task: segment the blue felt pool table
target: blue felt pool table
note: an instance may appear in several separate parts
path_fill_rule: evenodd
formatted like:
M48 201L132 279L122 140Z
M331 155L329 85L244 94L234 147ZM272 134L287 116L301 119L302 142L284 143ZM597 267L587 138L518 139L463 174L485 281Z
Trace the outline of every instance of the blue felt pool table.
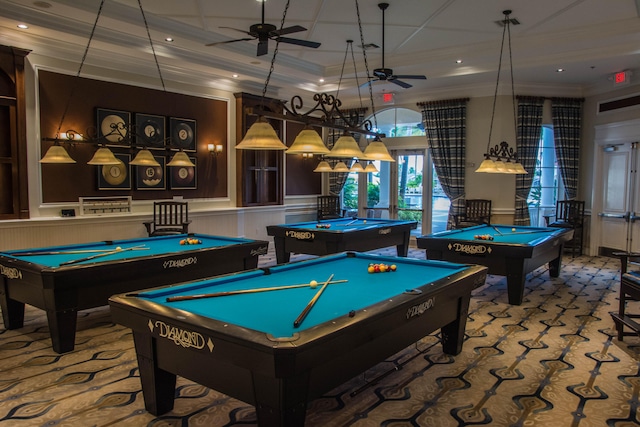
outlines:
M417 237L417 248L425 249L427 259L444 260L452 262L481 264L489 267L489 274L507 276L508 298L509 304L518 305L523 303L526 275L544 264L549 263L549 275L557 278L561 270L563 245L573 237L573 230L557 228L504 225L482 225L465 228L445 231Z
M307 401L317 397L436 330L441 329L443 350L449 354L458 354L462 348L471 291L485 282L486 267L398 257L389 257L347 252L261 269L110 297L111 313L115 321L132 329L138 360L146 410L158 416L173 409L177 374L256 406L259 426L300 426L304 424ZM370 264L396 265L396 272L368 273Z
M259 255L268 252L268 241L198 234L190 234L141 238L8 251L0 252L0 303L5 329L16 329L23 326L25 303L46 311L53 349L60 354L74 349L77 312L83 309L107 305L109 296L128 291L256 268ZM182 244L188 239L192 239L197 244Z
M290 261L290 253L296 253L316 255L324 255L348 251L368 251L389 246L396 246L398 256L407 256L411 231L417 228L417 221L359 218L342 218L338 219L293 223L267 226L267 235L273 236L277 262L284 263Z

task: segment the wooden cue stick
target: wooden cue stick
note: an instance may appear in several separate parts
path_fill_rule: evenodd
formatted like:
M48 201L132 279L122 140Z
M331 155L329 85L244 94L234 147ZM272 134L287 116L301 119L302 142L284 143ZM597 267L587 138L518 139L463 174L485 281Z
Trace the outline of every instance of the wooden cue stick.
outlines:
M140 245L132 247L117 249L109 252L105 252L86 257L74 260L67 261L60 264L61 265L69 265L78 263L102 257L121 252L133 250L141 247L145 245Z
M525 234L530 234L543 233L546 231L542 230L537 230L539 231L530 231L512 232L507 235Z
M328 280L324 283L322 287L310 301L298 317L294 322L293 326L295 328L299 327L302 322L313 307L319 298L333 278L335 274L331 274Z
M46 251L36 252L38 251L30 252L25 252L11 253L10 256L26 256L49 255L55 255L78 254L86 253L107 252L112 252L114 249L97 249L93 250L80 250L58 251ZM147 250L150 248L143 247L139 247L141 248L136 247L131 250Z
M351 225L356 222L358 221L357 217L356 219L354 219L346 224L346 226Z
M204 294L188 295L169 297L166 298L166 302L171 302L209 298L234 295L264 292L297 288L310 287L309 282L304 284L288 285L260 288L239 290ZM332 281L328 284L334 284L347 282L347 280L338 280Z
M499 235L503 235L503 234L496 226L492 226L492 227Z

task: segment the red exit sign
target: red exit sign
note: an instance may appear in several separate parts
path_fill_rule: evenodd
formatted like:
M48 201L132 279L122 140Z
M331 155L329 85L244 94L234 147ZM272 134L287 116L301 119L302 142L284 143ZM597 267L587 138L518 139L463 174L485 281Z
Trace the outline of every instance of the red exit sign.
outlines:
M628 70L624 71L618 72L613 75L613 79L614 85L615 86L625 85L630 83L630 72Z

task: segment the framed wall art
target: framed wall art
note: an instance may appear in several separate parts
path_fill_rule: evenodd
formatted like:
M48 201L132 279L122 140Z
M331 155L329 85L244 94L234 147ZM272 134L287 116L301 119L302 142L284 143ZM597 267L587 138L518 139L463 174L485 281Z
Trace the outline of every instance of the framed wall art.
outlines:
M127 146L131 145L131 137L130 133L131 125L131 113L123 111L114 110L101 108L97 108L97 136L100 138L104 138L109 145Z
M170 185L171 189L197 189L197 175L196 170L197 166L196 159L195 157L190 157L190 159L196 166L194 167L187 166L173 167L168 167L169 171L170 179Z
M136 179L135 180L137 190L166 190L166 160L164 156L154 156L155 159L161 166L135 166Z
M113 154L121 163L114 165L104 165L98 167L98 190L108 190L131 189L131 164L130 166L131 156L128 154Z
M165 117L161 116L137 113L135 116L135 125L136 133L135 144L136 146L151 149L165 149Z
M196 152L196 121L191 119L186 119L171 117L170 120L170 142L169 144L170 148L178 149L182 149L185 151Z

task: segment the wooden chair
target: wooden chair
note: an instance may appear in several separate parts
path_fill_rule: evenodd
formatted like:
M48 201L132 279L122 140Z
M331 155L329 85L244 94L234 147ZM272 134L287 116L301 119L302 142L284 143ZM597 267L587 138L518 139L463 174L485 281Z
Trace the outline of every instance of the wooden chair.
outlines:
M629 309L639 309L637 302L634 307L628 302L640 300L640 266L638 263L640 260L640 253L618 252L612 254L621 258L621 265L620 290L618 313L612 312L610 314L614 321L617 332L617 339L622 341L624 336L640 336L640 323L633 319L640 318L640 314L629 313ZM625 331L625 327L629 328L632 331Z
M461 228L484 224L490 224L491 214L491 200L483 199L467 199L465 205L465 210L463 214L459 215L453 215L454 222L454 226L456 229Z
M340 204L340 200L339 196L326 195L324 196L318 196L317 201L317 220L335 219L344 217L345 210L341 208Z
M584 219L585 201L571 200L557 201L555 216L555 221L548 223L548 227L570 228L574 230L573 239L565 243L565 249L571 249L572 257L577 255L582 255L583 238L584 228ZM545 217L545 221L549 221L549 217Z
M149 236L157 236L177 234L184 234L188 233L188 227L191 222L188 218L188 202L168 201L154 202L153 220L144 223Z

